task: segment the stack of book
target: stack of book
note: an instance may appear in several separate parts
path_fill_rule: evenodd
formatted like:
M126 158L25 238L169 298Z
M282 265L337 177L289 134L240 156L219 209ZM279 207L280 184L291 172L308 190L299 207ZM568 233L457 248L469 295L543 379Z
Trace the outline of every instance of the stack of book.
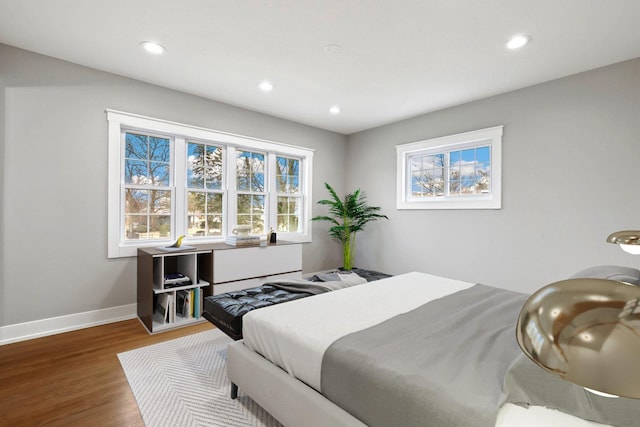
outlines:
M181 273L177 272L175 273L169 273L165 274L164 283L164 289L191 285L192 283L191 279L187 276Z
M199 318L201 309L200 306L202 293L200 288L196 288L194 289L176 291L176 299L177 297L176 308L177 314L188 319L195 318Z
M236 246L253 246L260 245L260 236L255 235L251 235L241 236L233 235L226 238L225 243L229 245Z
M199 288L193 288L191 289L163 292L158 295L155 310L154 321L163 324L171 324L178 320L191 319L197 319L201 318L203 291Z

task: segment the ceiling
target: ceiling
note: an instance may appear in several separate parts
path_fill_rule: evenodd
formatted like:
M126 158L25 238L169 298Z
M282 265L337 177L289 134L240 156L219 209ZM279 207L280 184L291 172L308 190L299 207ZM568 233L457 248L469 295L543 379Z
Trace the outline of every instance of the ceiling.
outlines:
M640 56L640 1L636 0L303 0L99 0L0 0L0 42L46 55L218 101L340 133L347 134ZM504 47L510 36L523 33L532 36L531 44L512 52ZM140 41L155 40L166 47L166 53L156 57L141 50ZM257 88L263 80L271 81L275 88L267 94ZM340 105L341 114L328 113L331 105Z

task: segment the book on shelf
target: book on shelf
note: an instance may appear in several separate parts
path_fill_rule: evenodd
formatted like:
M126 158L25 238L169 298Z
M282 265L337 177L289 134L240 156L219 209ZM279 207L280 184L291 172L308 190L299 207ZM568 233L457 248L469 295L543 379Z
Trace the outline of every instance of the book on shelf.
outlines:
M173 273L166 273L164 277L164 287L165 289L178 287L191 285L192 283L191 279L187 276L178 272Z
M166 273L164 278L164 282L165 284L169 283L173 283L187 281L191 279L187 276L181 273L177 272L174 273Z
M163 324L168 322L170 309L170 302L171 296L165 293L162 293L158 295L156 306L156 311L159 315L159 317L162 321Z
M196 293L195 289L191 289L191 308L190 306L191 312L191 317L195 317L196 313L195 311L196 307Z
M181 290L176 292L176 312L185 318L191 318L193 317L191 300L192 290Z
M232 241L244 242L245 241L251 241L260 240L260 236L258 235L249 235L243 236L231 235L226 237L226 239Z
M194 306L193 317L197 319L201 318L200 317L200 310L201 300L200 302L201 296L201 289L199 288L195 288L194 291Z
M260 245L260 236L244 236L240 237L233 235L234 236L229 236L225 239L225 243L229 245L236 246L245 246Z
M174 295L169 295L169 313L168 317L169 319L168 323L174 323L175 321L175 300Z

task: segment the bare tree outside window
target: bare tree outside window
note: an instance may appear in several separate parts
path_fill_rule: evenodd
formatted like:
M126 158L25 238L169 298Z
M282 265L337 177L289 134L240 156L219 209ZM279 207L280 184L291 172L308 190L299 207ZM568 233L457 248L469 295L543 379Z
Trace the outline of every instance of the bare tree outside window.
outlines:
M171 232L171 192L169 188L171 180L171 165L170 138L126 132L125 137L124 180L125 184L125 240L141 240L156 239L169 236Z
M412 156L410 160L411 186L411 195L415 198L423 198L444 197L446 184L449 196L482 194L490 192L491 163L490 158L490 146L481 147L434 154Z
M401 209L501 209L502 199L502 138L504 126L500 125L488 128L475 130L396 145L396 158L398 166L396 170L396 208Z
M223 164L223 151L221 147L213 145L193 142L188 142L187 147L187 183L188 189L187 224L187 233L188 237L205 236L221 236L223 232L223 198L222 191L224 171Z
M301 206L300 177L300 159L277 156L276 161L276 178L278 199L277 200L277 231L282 232L298 232L300 225Z
M261 234L265 232L265 204L266 200L265 187L265 153L238 150L236 156L236 187L238 192L237 197L237 216L236 221L237 225L252 225L252 234Z
M445 165L444 154L436 154L434 155L416 156L411 158L412 192L412 197L431 197L442 196L444 189L444 167Z
M490 146L479 147L449 152L449 193L452 195L468 195L488 193L490 190Z
M311 241L311 228L308 221L312 207L311 200L313 158L314 150L303 147L238 135L197 126L107 109L108 133L108 258L135 256L140 247L161 247L184 235L184 243L193 245L223 242L237 225L249 224L253 234L263 234L271 227L276 231L282 231L280 238L289 241Z

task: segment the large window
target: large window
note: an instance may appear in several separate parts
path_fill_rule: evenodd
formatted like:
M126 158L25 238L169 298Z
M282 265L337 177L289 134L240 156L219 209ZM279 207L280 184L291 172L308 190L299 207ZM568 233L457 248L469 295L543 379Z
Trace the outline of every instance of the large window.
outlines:
M397 146L397 209L501 209L501 150L502 126L491 128L406 144Z
M163 246L174 241L180 235L185 235L188 243L222 242L236 225L251 225L253 234L265 235L270 227L279 232L279 238L294 241L310 241L311 185L313 150L245 137L161 120L108 110L109 134L109 257L134 256L138 247L149 246Z

